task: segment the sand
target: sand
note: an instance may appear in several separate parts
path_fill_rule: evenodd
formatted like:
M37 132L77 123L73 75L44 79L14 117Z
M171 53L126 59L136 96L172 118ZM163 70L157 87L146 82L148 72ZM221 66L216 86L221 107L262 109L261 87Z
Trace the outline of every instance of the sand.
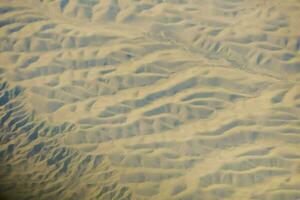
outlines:
M47 200L51 199L74 200L126 200L296 200L300 198L300 0L294 0L145 0L0 0L0 199Z

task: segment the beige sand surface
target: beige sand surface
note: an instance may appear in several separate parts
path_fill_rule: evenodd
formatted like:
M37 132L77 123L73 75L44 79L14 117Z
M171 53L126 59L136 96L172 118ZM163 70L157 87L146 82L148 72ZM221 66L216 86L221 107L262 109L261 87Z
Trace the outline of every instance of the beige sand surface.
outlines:
M23 200L111 200L274 200L300 200L300 0L0 0L0 198Z

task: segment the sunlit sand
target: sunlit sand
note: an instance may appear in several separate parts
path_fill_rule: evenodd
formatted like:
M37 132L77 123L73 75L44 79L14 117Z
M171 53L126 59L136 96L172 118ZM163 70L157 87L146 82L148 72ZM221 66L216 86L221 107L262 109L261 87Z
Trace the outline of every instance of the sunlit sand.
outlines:
M296 200L300 198L300 0L103 0L0 0L0 198L18 200L160 200Z

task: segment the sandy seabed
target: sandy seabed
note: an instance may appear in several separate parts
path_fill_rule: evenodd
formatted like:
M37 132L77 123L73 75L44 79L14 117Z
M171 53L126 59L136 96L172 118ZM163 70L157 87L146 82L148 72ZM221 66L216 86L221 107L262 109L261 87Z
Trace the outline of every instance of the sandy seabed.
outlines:
M82 0L0 0L0 198L14 200L192 200L300 200L300 0Z

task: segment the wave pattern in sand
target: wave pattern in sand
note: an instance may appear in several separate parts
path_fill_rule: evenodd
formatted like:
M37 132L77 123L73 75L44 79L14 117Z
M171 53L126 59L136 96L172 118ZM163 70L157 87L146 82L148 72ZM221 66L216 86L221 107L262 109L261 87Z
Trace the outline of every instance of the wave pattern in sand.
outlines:
M0 189L0 193L12 199L144 199L212 200L216 199L295 200L300 198L300 66L300 33L299 29L300 5L298 0L278 1L204 0L34 0L0 0Z

